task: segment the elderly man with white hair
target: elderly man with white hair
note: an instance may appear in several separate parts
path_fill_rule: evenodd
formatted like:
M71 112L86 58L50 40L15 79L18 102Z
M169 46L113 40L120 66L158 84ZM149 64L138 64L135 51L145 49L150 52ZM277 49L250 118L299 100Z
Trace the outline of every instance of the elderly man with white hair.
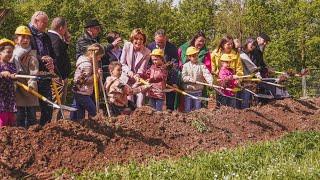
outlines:
M54 69L54 64L55 54L49 37L46 32L46 29L48 25L48 17L46 13L42 11L38 11L34 13L28 26L30 29L32 34L31 41L32 50L36 50L37 58L39 62L39 71L46 72L53 72L55 68ZM40 118L40 125L44 125L48 122L50 122L52 118L53 108L46 103L40 100L41 117ZM38 92L50 100L52 100L51 85L51 80L38 80Z

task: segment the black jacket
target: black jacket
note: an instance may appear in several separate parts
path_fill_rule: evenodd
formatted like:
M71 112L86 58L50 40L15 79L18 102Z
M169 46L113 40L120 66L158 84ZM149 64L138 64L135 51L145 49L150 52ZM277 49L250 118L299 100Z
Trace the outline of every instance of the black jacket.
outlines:
M58 73L61 77L62 79L66 79L71 72L71 65L69 57L67 52L68 46L68 44L63 41L58 35L54 33L48 32L48 36L50 37L53 49L56 56L56 66Z
M49 70L45 67L45 63L41 60L42 57L47 55L51 57L54 61L54 65L56 66L55 60L56 58L52 45L50 38L47 33L42 33L38 31L33 27L30 25L28 25L29 29L30 29L32 34L31 39L31 46L32 50L36 50L37 54L37 58L39 62L39 71L49 72L47 71ZM42 46L39 45L39 41L41 42Z
M267 78L268 76L268 69L266 63L264 61L263 57L263 53L258 46L253 50L252 55L252 62L259 68L261 69L259 70L262 77L263 78Z
M77 40L76 47L76 59L77 59L82 55L84 54L88 46L89 46L95 43L100 43L100 39L98 38L93 38L86 32Z

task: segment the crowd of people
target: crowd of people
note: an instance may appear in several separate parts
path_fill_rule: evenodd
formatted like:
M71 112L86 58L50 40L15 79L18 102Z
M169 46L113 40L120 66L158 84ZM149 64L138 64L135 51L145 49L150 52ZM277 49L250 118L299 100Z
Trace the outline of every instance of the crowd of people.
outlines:
M131 113L135 108L148 104L157 111L170 110L177 110L188 112L199 109L207 104L202 102L202 97L211 97L215 94L217 107L223 105L242 109L250 107L253 95L246 91L236 89L241 86L242 77L250 75L260 79L268 77L268 68L263 58L263 52L270 39L268 35L262 33L256 38L249 37L242 46L238 39L234 39L230 36L223 37L216 49L210 51L206 45L207 40L205 34L201 31L196 33L193 38L177 48L169 39L163 29L157 30L154 35L154 41L149 44L145 33L139 28L133 30L128 41L124 41L118 32L112 31L106 34L107 45L100 44L101 30L102 26L98 20L92 19L85 22L84 33L76 42L76 65L72 86L73 98L72 107L76 108L76 111L70 113L70 120L77 120L85 118L86 110L89 117L97 116L96 103L93 97L94 91L94 63L98 63L97 78L103 79L103 88L107 95L108 105L113 116ZM71 42L71 36L68 30L68 22L62 17L57 17L52 20L50 30L46 32L48 26L49 18L45 12L37 11L32 17L30 23L26 26L17 27L13 41L6 39L0 39L0 127L17 125L25 128L36 122L36 111L39 107L41 115L39 120L40 126L50 122L53 117L53 107L45 101L40 100L19 86L15 86L15 82L19 81L49 100L53 100L53 94L51 90L52 79L19 78L16 74L31 75L38 75L42 73L46 73L58 76L63 85L61 97L61 104L65 104L68 90L68 78L71 74L72 69L68 52L68 47ZM61 112L56 118L61 118Z

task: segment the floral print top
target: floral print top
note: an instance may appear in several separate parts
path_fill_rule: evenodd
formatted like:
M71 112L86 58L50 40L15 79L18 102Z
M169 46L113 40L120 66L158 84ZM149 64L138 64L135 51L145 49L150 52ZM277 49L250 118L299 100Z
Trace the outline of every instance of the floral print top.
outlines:
M1 78L0 76L0 112L15 112L18 110L16 109L15 94L14 81L11 79L5 78ZM0 72L7 71L8 71L11 73L16 73L16 69L14 63L0 63Z

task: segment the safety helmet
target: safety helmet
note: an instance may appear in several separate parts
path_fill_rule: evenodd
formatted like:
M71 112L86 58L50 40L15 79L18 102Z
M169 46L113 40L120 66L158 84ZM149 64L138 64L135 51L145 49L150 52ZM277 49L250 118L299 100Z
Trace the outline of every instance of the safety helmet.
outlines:
M27 35L31 36L32 35L30 29L26 26L20 26L16 28L15 34L18 35Z
M225 61L228 62L232 61L231 55L229 54L222 54L222 56L220 58L221 61Z
M200 51L198 49L192 46L191 46L189 47L188 47L186 51L186 55L189 56L197 53Z
M163 58L164 56L164 51L161 49L154 49L150 55L151 56L159 56Z
M0 39L0 46L3 46L7 44L14 46L15 46L15 43L12 41L8 39L4 38L2 39Z

